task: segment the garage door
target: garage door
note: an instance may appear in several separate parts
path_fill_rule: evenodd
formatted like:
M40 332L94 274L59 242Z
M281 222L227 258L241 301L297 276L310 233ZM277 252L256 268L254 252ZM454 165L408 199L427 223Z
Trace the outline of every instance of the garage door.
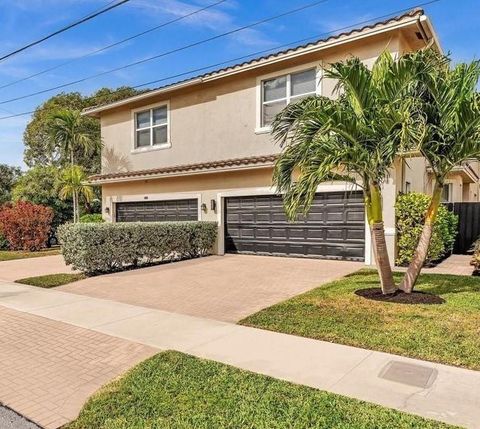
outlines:
M148 201L116 203L116 218L117 222L156 221L162 222L167 221L187 221L198 220L198 199L182 199L180 200Z
M273 195L225 198L225 248L227 252L237 253L300 256L364 261L365 237L365 219L362 192L330 192L316 194L312 207L308 216L294 223L288 222L284 213L282 197Z

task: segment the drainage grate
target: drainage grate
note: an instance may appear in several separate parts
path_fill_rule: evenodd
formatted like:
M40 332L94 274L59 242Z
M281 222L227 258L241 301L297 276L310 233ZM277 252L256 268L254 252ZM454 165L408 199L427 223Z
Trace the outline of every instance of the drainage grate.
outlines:
M407 363L395 361L390 361L380 372L379 377L388 380L404 384L422 388L427 388L431 386L435 380L438 373L435 369L423 366Z

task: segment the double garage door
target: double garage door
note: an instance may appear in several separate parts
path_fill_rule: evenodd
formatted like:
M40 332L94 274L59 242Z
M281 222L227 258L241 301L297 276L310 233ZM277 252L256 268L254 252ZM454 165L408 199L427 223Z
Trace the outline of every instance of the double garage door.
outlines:
M365 249L365 218L362 192L329 192L316 194L314 201L308 216L293 223L289 222L285 216L281 197L271 195L225 198L225 247L227 252L236 253L298 256L363 261Z
M282 197L272 195L233 197L226 198L224 204L225 252L255 254L297 256L364 261L365 243L365 220L363 198L361 192L330 192L316 194L314 201L308 216L294 223L288 222L284 213ZM198 199L179 199L178 200L150 201L116 203L116 221L121 222L148 221L190 221L198 219Z
M180 221L194 221L198 220L198 199L181 199L177 200L151 201L116 203L116 222L151 222Z

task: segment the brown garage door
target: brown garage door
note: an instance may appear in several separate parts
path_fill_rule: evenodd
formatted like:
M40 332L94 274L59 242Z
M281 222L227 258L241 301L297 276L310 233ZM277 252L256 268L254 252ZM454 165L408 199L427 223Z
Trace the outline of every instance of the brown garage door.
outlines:
M161 222L168 221L187 221L198 220L198 199L182 199L180 200L148 201L116 203L116 218L117 222L133 222L142 221L140 222L157 221Z
M362 192L329 192L316 194L310 213L306 218L294 223L288 222L284 213L281 197L271 195L225 198L225 248L227 252L238 253L297 256L364 261L365 241L365 218Z

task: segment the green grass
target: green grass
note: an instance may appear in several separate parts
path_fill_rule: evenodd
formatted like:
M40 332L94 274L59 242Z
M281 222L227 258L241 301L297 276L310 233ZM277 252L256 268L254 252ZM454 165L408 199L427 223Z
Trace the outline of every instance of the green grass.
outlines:
M60 274L55 274L32 277L16 280L17 283L19 283L45 288L51 288L63 285L84 279L85 275L81 274L71 273L62 273Z
M480 278L462 276L423 274L420 278L416 289L441 296L446 302L440 305L410 305L378 302L359 297L354 294L355 290L380 286L376 272L369 270L363 270L263 310L242 320L240 324L301 336L392 353L400 355L474 369L480 371ZM400 280L402 273L395 273L396 281Z
M39 257L57 255L61 254L61 250L58 248L53 249L47 249L36 252L16 251L0 251L0 262L14 260L19 259L23 259Z
M67 429L255 429L372 429L401 429L452 428L450 426L360 401L240 370L226 365L196 358L176 352L164 352L144 361L121 378L104 387L87 402L77 420L66 426Z

